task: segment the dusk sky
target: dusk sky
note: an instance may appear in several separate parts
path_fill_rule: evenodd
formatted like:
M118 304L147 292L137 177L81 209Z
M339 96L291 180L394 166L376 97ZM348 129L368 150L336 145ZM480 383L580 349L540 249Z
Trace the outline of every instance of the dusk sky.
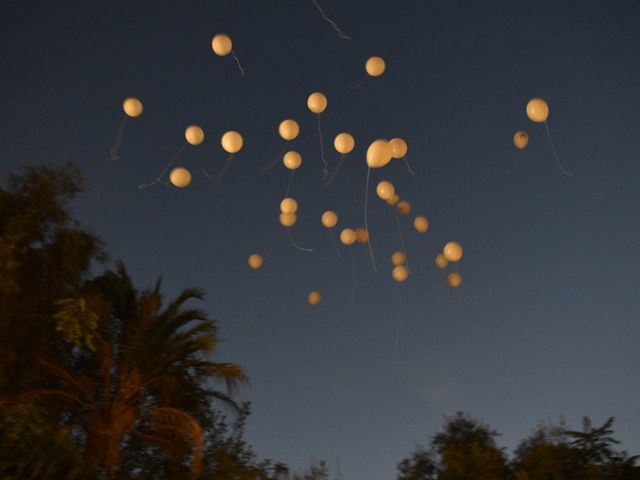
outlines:
M217 320L223 340L214 358L243 365L252 380L237 396L253 402L246 435L260 457L273 458L301 471L314 459L324 459L347 480L394 479L398 462L440 429L444 416L462 409L500 431L499 445L511 451L539 423L563 418L576 430L585 414L597 425L615 415L615 435L630 454L640 454L640 87L640 1L442 1L317 0L326 13L351 39L341 39L310 0L78 2L3 1L0 8L1 178L27 165L75 161L86 175L86 190L73 204L74 215L103 239L114 260L122 259L139 288L151 287L161 274L167 298L192 285L208 292L203 307ZM365 244L352 246L355 276L347 247L341 246L339 258L319 217L328 208L341 215L337 229L363 226L367 146L378 138L404 137L414 177L399 159L371 174L369 225L378 271L372 271ZM290 174L280 162L265 174L260 169L281 155L284 144L276 128L285 117L298 120L302 133L288 146L304 157L290 189L301 207L291 237L311 253L295 250L277 220ZM333 183L324 188L316 119L305 104L313 91L326 93L329 108L320 116L326 159L333 170L339 158L332 145L336 133L351 132L357 143ZM412 275L402 284L392 281L390 255L402 246L392 208L375 196L375 183L387 179L413 207L410 217L399 217ZM192 170L193 183L185 190L157 184L140 191L139 184L151 182L185 143L183 133L188 124L202 125L207 139L199 147L187 146L174 164ZM548 123L560 161L574 176L566 177L556 166L544 125L530 122L524 110L531 97L543 97L551 107ZM218 141L226 130L240 131L245 141L222 180L211 184L198 166L215 173L227 158ZM144 103L143 115L126 123L118 162L107 160L123 117L122 100L132 95ZM243 79L233 58L213 55L210 39L219 31L229 34L246 75ZM434 258L450 239L464 246L463 260L443 271L434 266ZM385 58L387 69L382 77L365 79L364 62L373 54ZM410 226L415 213L429 217L430 231L420 235ZM517 129L529 132L529 146L521 152L511 142ZM266 256L263 268L250 271L246 257L255 251ZM458 290L445 285L448 272L459 271L464 281ZM322 303L312 308L305 299L310 290L321 291Z

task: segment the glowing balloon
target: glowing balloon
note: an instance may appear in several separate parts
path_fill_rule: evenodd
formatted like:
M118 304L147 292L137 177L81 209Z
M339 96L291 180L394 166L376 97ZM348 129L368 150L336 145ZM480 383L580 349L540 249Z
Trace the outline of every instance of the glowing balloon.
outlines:
M543 99L539 98L533 98L527 103L526 110L527 115L532 122L540 123L544 123L547 119L549 115L549 108L547 103Z
M307 296L308 302L310 305L314 306L320 303L321 299L321 296L319 292L315 291L311 291Z
M456 273L450 273L447 278L447 283L453 288L457 288L461 285L462 281L462 278L460 274Z
M405 264L406 260L406 255L401 251L397 251L393 253L391 257L391 261L394 266L397 266Z
M388 164L392 157L391 154L391 149L387 141L382 139L380 139L371 143L366 154L367 165L371 168L381 168Z
M298 136L300 129L299 124L295 120L287 119L282 121L279 125L278 130L280 136L285 140L289 141L294 139Z
M523 131L519 131L514 134L513 138L513 142L516 147L517 148L521 150L525 148L528 144L529 138L527 133Z
M396 192L391 198L387 200L387 202L389 205L394 206L398 204L400 200L400 198L398 194Z
M356 238L357 242L361 244L365 244L369 241L369 236L368 232L365 228L361 227L355 230Z
M248 258L248 264L251 269L256 270L260 268L263 264L263 258L261 255L257 254L251 254Z
M386 67L385 62L381 57L377 56L373 56L368 59L365 65L365 69L368 75L375 77L381 76L384 72Z
M420 233L426 233L428 229L429 225L428 219L424 216L416 216L413 223L415 230L419 232Z
M337 214L334 211L328 210L322 214L321 218L321 222L324 227L328 228L332 228L337 224L338 218Z
M123 109L126 115L130 117L135 118L141 115L143 111L143 107L142 102L138 99L133 97L129 97L124 100L123 105Z
M382 181L378 183L376 188L376 192L379 197L384 200L389 200L395 194L395 190L394 186L391 182L387 181Z
M214 36L212 40L212 48L215 54L221 56L225 56L232 52L232 42L229 36L221 33Z
M345 245L352 245L355 243L356 239L356 234L354 230L350 228L346 228L341 231L340 236L340 241Z
M221 144L223 149L227 152L233 154L238 152L242 148L243 144L243 138L241 134L235 131L226 131L221 138Z
M191 182L192 177L189 171L186 168L178 167L171 170L169 178L171 183L175 186L181 188L187 187Z
M443 269L447 267L449 262L448 261L443 254L438 254L435 259L435 263L438 268Z
M402 200L397 203L396 208L397 212L401 215L405 216L409 214L411 210L411 205L408 201L404 200Z
M302 161L302 157L298 152L294 151L289 151L284 154L283 159L283 163L286 168L291 170L295 170L300 167Z
M327 107L328 102L326 96L319 92L314 92L308 97L307 104L310 111L317 114L324 112Z
M453 241L446 244L443 249L443 254L446 259L451 262L456 262L460 260L463 255L463 251L462 246L458 243Z
M185 130L185 138L188 143L192 145L200 145L204 140L205 134L202 128L196 125L189 125Z
M407 153L408 149L408 145L403 139L399 138L394 138L388 142L391 149L393 159L399 159L405 157Z
M392 272L392 276L395 281L399 282L403 282L407 279L409 275L409 271L407 267L404 265L398 265L393 268Z
M334 146L337 151L342 154L348 154L354 149L355 145L355 141L353 136L348 133L340 133L335 137L334 142Z
M281 213L279 217L279 220L282 226L286 227L290 227L294 225L297 221L297 217L295 213Z
M280 205L280 209L282 213L289 214L294 214L297 212L298 206L297 201L294 199L290 197L286 197L281 201Z

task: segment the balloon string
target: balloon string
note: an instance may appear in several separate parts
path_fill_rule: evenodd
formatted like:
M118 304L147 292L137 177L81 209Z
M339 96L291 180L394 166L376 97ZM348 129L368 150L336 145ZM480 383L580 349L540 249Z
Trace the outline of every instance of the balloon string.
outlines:
M228 169L234 157L234 154L231 154L226 160L223 166L217 174L213 177L202 167L200 167L202 171L208 179L212 182L216 182L222 178Z
M352 284L350 300L352 304L355 300L355 296L357 287L357 278L355 260L354 258L352 246L348 246L348 249L350 257L352 274Z
M342 154L337 166L336 167L333 173L329 179L324 185L323 183L323 187L328 187L332 182L337 175L340 170L346 156L345 154Z
M312 1L323 18L326 21L331 24L331 25L336 32L339 38L349 40L352 38L348 36L337 26L337 24L327 16L316 0L312 0Z
M300 246L294 241L289 227L286 227L288 237L292 245L293 246L297 249L301 251L308 252L312 252L315 250L312 248L305 248Z
M327 231L337 256L339 260L342 260L342 255L341 255L337 244L334 238L333 232L333 228L328 228Z
M368 245L369 253L371 264L373 271L377 271L372 247L370 231L368 225L368 195L370 178L371 168L369 167L367 171L366 182L365 194L364 217L365 229L368 234Z
M367 81L368 77L365 77L356 84L348 87L351 90L355 90L359 88Z
M123 141L124 129L126 125L127 119L125 115L119 127L117 132L115 141L110 150L110 156L108 160L115 161L119 160L119 156L118 151L121 146Z
M408 255L407 252L405 243L404 238L397 213L395 207L392 207L395 221L399 235L403 252L405 256L405 262L407 267L409 267Z
M415 174L409 163L409 162L406 156L404 157L403 158L404 162L409 172L412 176L415 176Z
M187 144L185 142L182 146L170 160L163 169L153 182L150 182L146 184L142 184L137 187L141 190L146 188L157 183L162 183L166 185L168 184L162 180L162 178L173 163L175 161L185 148Z
M561 171L565 176L573 176L573 174L565 169L561 163L558 157L547 122L545 121L544 123L546 131L552 150L557 165Z
M285 197L288 196L291 189L293 180L296 170L292 170L290 175L287 188L285 193Z
M320 143L321 159L323 166L323 175L322 179L324 180L328 174L328 164L325 159L324 154L323 138L321 129L320 118L320 114L317 114L317 123Z
M281 161L284 154L288 146L289 142L290 141L286 141L282 148L280 152L272 162L259 168L261 172L265 173L270 170L277 165L278 162Z
M232 56L236 62L239 69L242 77L244 78L245 77L245 73L243 68L238 58L235 53L236 52L232 50L231 52Z

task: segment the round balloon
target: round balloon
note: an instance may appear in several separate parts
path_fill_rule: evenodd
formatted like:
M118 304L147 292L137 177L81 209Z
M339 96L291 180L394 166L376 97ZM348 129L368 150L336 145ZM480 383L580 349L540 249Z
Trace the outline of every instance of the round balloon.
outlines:
M399 282L403 282L407 279L409 275L409 271L407 267L404 265L398 265L393 268L392 272L392 276L395 281Z
M538 98L533 98L527 103L526 110L527 115L532 122L540 123L544 123L547 119L549 115L549 109L548 105L544 99Z
M257 254L253 253L255 254L251 254L248 258L248 264L250 268L256 270L260 268L263 264L263 258L261 255Z
M376 188L376 192L379 197L384 200L389 200L395 194L395 190L394 186L391 182L387 181L382 181L378 183Z
M185 130L185 138L188 143L192 145L200 145L204 140L205 134L202 128L196 125L189 125Z
M308 303L313 306L314 306L320 303L321 299L321 297L320 293L314 290L309 293L307 297Z
M184 188L188 186L191 182L192 177L189 171L185 168L181 167L177 167L172 170L169 177L171 183L175 186L180 188Z
M294 225L297 221L297 217L295 213L281 213L279 217L280 222L282 226L286 227L290 227Z
M443 254L438 254L435 259L435 263L438 268L443 269L447 267L449 262L448 261Z
M214 36L212 40L212 48L215 54L221 56L225 56L232 52L232 42L229 36L225 34L221 33Z
M321 218L321 222L324 227L328 228L332 228L337 224L338 218L337 214L334 211L328 210L322 214Z
M355 230L356 237L356 241L361 244L365 244L368 242L369 238L368 232L364 227L360 227Z
M243 145L243 138L241 134L235 131L226 131L221 138L221 144L223 149L227 152L231 154L238 153L236 152L240 151Z
M442 252L444 256L448 261L452 262L456 262L461 259L463 255L463 251L462 246L457 242L453 241L447 243L444 247Z
M447 278L448 285L454 288L458 288L461 284L462 282L462 278L460 274L456 273L450 273Z
M280 205L280 209L282 213L289 214L294 214L297 212L298 206L297 201L294 199L290 197L286 197L281 201Z
M393 253L391 257L391 261L394 266L397 266L405 264L406 260L406 255L401 251L397 251Z
M143 111L143 107L142 103L139 99L132 97L128 97L123 102L123 109L126 115L133 118L139 117Z
M529 138L527 133L523 131L519 131L514 134L513 138L513 142L516 147L517 148L521 150L525 148L528 144Z
M283 163L286 168L291 170L295 170L300 167L302 161L302 157L298 152L294 151L289 151L284 154L283 159Z
M353 136L348 133L340 133L335 137L334 142L334 147L339 153L344 154L348 154L354 149L355 145L355 141Z
M387 141L382 139L378 139L370 144L366 153L366 157L367 165L371 168L381 168L388 164L392 157L391 154L391 149Z
M365 69L368 75L375 77L381 76L384 72L386 67L385 62L381 57L377 56L373 56L368 59L365 65Z
M408 201L404 200L402 200L397 203L396 208L397 212L401 215L405 216L409 214L411 210L411 205Z
M389 205L393 206L397 205L400 201L400 198L398 194L396 192L392 197L387 200L386 200Z
M426 233L428 229L429 225L428 219L424 216L416 216L413 223L415 230L419 232L420 233Z
M327 107L328 102L326 96L319 92L314 92L308 97L307 104L310 111L317 114L324 112Z
M405 157L408 150L408 145L403 139L399 138L394 138L388 142L391 149L392 157L395 159L399 159Z
M300 129L299 124L295 120L287 119L282 121L279 125L278 130L280 136L285 140L289 141L294 139L298 136Z
M340 236L340 241L345 245L352 245L355 243L356 239L356 234L354 230L350 228L346 228L341 231Z

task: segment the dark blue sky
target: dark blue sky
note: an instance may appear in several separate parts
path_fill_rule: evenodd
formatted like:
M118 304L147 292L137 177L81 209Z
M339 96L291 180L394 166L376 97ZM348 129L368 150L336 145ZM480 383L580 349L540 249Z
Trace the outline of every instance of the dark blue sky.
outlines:
M177 2L2 2L0 54L2 177L24 165L75 160L87 174L87 190L74 205L75 215L103 237L114 257L123 259L139 286L150 286L161 273L169 296L190 285L207 290L206 308L219 322L224 340L217 359L241 363L253 380L239 395L253 402L247 437L259 454L303 469L313 457L339 463L345 479L393 479L397 462L439 429L443 416L464 409L502 432L501 445L511 450L539 422L564 417L577 429L582 415L591 415L596 425L616 415L616 434L628 451L640 454L640 330L637 274L640 269L640 3L636 1L597 2L509 1L320 1L321 6L353 40L340 40L310 1L239 1ZM400 218L413 273L404 285L391 281L389 255L400 246L392 211L373 195L369 223L380 272L372 273L365 248L355 245L356 291L351 299L352 273L347 250L339 260L318 218L327 207L340 212L343 227L362 225L366 146L377 138L405 137L415 178L398 162L372 174L375 182L388 178L432 224L426 237L413 232L408 218ZM296 251L281 234L276 215L289 178L281 164L264 175L257 167L272 162L282 148L276 125L289 116L301 122L301 136L291 145L303 155L303 165L293 182L292 194L300 203L299 222L291 231L299 243L316 249L312 254ZM306 97L316 89L326 94L330 105L321 118L328 161L334 166L338 156L331 147L334 135L346 130L356 137L356 148L331 186L323 189L315 117L306 108ZM192 169L194 183L185 191L158 185L138 192L137 185L151 181L183 143L183 129L190 123L200 124L208 135L203 146L187 148L176 163ZM456 239L465 247L462 288L450 290L432 260L446 242ZM543 96L550 104L549 123L560 158L574 176L565 178L555 166L543 126L529 122L523 110L528 98ZM198 162L215 171L226 159L218 138L227 130L240 130L246 141L223 180L212 185L198 171ZM144 115L127 123L119 162L105 162L122 116L121 101L133 95L144 101ZM231 57L215 57L209 43L216 32L228 32L247 75L242 79ZM347 88L364 78L363 63L372 54L386 59L387 73L354 91ZM270 252L261 271L249 271L245 260L252 251ZM520 153L510 139L519 128L530 132L530 146ZM323 303L310 309L305 296L312 288L323 292Z

